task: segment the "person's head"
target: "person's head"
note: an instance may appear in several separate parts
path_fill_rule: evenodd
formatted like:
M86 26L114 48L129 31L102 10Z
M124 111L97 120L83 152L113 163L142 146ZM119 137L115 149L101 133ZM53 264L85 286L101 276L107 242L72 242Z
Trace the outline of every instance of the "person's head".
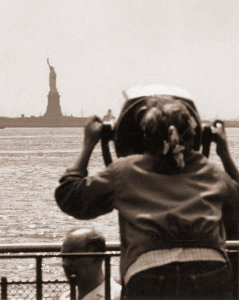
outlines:
M195 136L195 129L197 125L196 122L186 107L183 103L166 97L152 96L147 99L145 106L141 107L137 113L144 138L144 148L146 152L158 159L167 161L170 171L176 171L181 170L184 166L184 154L190 152L193 147L193 140Z
M63 242L61 252L64 253L91 252L105 252L106 250L105 239L100 233L93 229L75 228L68 232ZM94 276L98 276L101 275L102 269L102 263L103 257L95 256L87 257L73 256L69 257L65 256L67 257L63 257L63 268L69 281L73 275L79 280L85 281L90 280L94 280Z

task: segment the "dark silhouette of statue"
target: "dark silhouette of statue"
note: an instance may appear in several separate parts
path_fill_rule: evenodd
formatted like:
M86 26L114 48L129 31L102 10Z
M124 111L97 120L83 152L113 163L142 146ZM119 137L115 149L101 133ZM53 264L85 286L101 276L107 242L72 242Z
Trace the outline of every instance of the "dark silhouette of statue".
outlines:
M55 93L57 92L56 85L56 76L57 76L53 66L51 66L49 62L49 58L47 58L47 63L49 67L50 70L49 79L50 92L54 92Z
M50 90L48 94L48 103L45 115L44 116L48 118L53 120L63 116L62 115L60 103L60 96L57 90L56 85L56 73L53 66L51 66L49 62L49 58L47 58L47 63L49 67L50 71L49 78L49 82Z

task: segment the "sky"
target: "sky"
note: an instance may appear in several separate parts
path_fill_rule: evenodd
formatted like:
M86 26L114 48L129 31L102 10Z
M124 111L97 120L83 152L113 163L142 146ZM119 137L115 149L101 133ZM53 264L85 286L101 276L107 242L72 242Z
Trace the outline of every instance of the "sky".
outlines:
M123 103L122 91L131 87L152 84L162 84L180 87L190 92L202 118L239 118L239 0L81 0L0 0L0 116L18 117L22 114L39 116L45 114L49 89L49 68L46 61L48 57L57 74L57 88L60 95L60 101L63 114L77 116L89 116L95 114L102 117L110 107L116 118Z

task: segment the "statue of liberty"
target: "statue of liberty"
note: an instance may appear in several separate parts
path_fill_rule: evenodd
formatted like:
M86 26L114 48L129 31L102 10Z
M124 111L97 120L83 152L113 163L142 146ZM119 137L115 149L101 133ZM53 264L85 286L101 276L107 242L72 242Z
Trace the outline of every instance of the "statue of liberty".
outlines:
M56 76L57 76L53 66L51 66L49 62L49 58L47 58L47 63L50 69L49 80L50 92L54 92L55 93L57 92L56 85Z

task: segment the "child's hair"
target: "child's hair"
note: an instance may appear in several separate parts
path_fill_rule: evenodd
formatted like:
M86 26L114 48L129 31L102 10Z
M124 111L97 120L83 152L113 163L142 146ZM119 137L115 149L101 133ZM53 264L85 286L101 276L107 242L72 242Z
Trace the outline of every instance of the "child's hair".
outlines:
M168 165L166 173L172 173L181 170L185 166L184 157L185 152L192 150L193 144L193 139L195 135L196 122L182 102L174 99L165 99L161 97L153 96L148 98L145 106L138 111L138 116L140 120L140 126L144 136L144 146L145 152L150 153L157 160L166 161Z

